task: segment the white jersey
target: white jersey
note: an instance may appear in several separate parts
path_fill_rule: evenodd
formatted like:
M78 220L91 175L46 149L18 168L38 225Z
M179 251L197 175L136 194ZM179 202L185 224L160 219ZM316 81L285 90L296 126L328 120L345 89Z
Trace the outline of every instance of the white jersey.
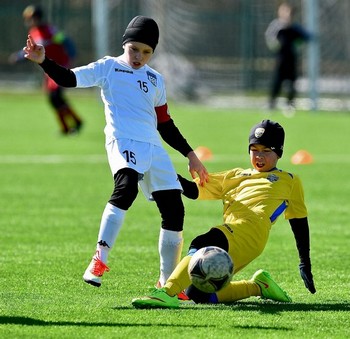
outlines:
M101 97L104 104L105 117L106 121L105 134L107 144L113 140L123 138L132 139L138 141L145 142L160 146L162 145L160 137L157 129L157 119L155 108L166 104L166 92L162 75L147 65L139 69L134 69L119 57L111 57L107 56L102 59L84 66L72 69L76 76L77 83L77 87L84 88L96 86L101 87Z

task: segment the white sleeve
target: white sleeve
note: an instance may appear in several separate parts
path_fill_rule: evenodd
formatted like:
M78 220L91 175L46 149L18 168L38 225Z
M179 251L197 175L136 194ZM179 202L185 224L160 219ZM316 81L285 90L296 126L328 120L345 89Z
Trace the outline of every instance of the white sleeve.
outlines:
M109 63L107 57L102 59L98 60L89 64L88 65L74 68L72 70L76 76L77 85L76 87L82 88L93 87L97 86L98 87L103 87L106 81L106 79L110 71L111 67L111 63Z

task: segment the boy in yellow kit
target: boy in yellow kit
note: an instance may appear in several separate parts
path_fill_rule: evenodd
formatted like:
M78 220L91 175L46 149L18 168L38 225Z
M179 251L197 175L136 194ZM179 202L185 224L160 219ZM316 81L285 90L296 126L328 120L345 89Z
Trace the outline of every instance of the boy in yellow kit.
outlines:
M184 191L184 195L192 199L223 200L223 224L212 228L208 232L197 237L192 241L188 253L177 266L163 287L155 290L148 296L134 299L132 303L135 308L178 308L180 303L176 295L185 289L188 297L197 303L225 303L232 302L253 296L257 296L281 302L291 302L291 298L271 277L269 273L263 270L258 270L250 280L234 281L216 293L204 293L195 288L191 283L188 271L188 265L192 256L198 249L208 246L217 246L227 251L231 257L234 265L234 273L237 273L262 253L266 245L271 227L282 212L289 221L295 238L300 260L299 268L301 276L307 289L312 293L316 292L311 269L309 229L302 185L298 177L290 173L277 169L276 165L283 153L284 137L284 131L281 125L273 121L265 120L252 127L249 137L249 150L252 169L245 169L237 168L227 171L210 174L208 182L204 186L200 186L197 180L191 182L179 176Z

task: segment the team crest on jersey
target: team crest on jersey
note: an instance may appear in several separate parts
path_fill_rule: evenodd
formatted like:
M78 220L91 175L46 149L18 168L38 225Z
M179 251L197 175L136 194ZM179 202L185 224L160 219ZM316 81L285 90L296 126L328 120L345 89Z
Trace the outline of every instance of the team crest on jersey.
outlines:
M156 87L157 85L157 79L156 75L148 71L147 72L147 76L150 82Z
M279 177L277 175L273 174L269 174L267 177L267 180L271 182L275 182L279 180Z

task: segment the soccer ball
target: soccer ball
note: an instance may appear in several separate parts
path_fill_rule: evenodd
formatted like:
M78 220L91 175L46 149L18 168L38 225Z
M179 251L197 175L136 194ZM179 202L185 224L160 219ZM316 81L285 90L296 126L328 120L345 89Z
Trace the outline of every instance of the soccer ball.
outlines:
M215 246L208 246L200 249L192 256L188 268L188 272L190 276L192 284L198 289L207 293L213 293L218 291L229 283L233 274L233 263L228 253L224 250Z

